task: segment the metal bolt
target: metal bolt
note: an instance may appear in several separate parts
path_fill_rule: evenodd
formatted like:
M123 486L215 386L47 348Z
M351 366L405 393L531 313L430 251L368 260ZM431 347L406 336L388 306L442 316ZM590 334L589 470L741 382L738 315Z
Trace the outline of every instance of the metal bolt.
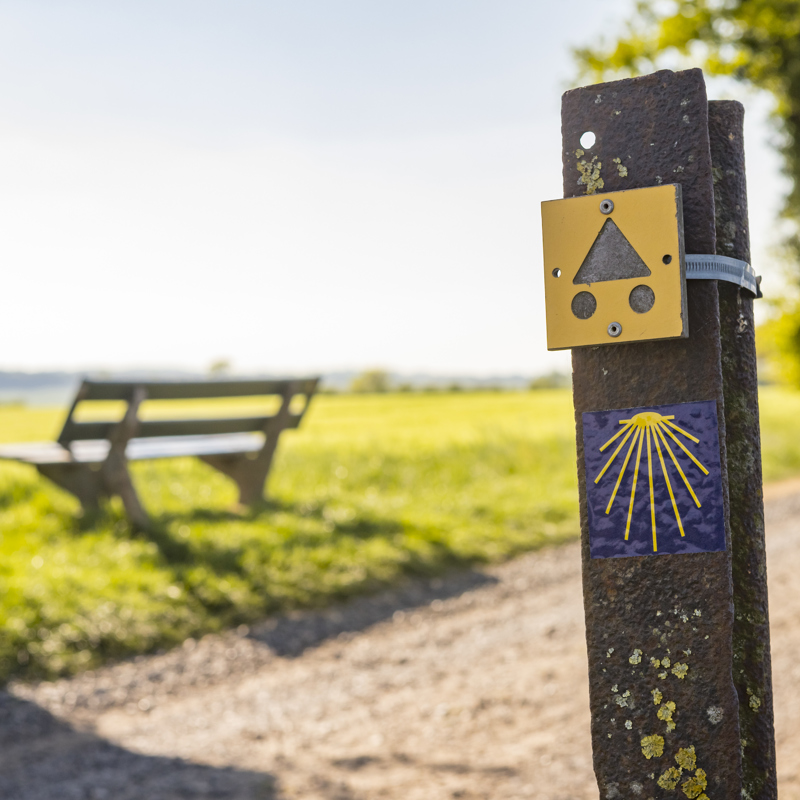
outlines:
M607 331L609 335L614 338L619 337L622 331L622 326L617 322L613 322L608 325Z
M614 208L614 204L612 200L608 199L603 199L600 204L600 210L602 214L607 215L611 213Z

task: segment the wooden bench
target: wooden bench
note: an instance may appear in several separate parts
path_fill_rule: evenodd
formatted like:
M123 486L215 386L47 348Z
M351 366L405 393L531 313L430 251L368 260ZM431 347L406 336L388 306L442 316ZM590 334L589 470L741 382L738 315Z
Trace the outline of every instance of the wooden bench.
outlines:
M236 380L196 382L107 382L84 380L76 396L57 441L0 445L0 457L34 465L40 473L77 497L86 511L95 511L102 499L115 495L120 496L130 520L141 526L148 525L148 517L137 496L128 468L128 461L189 456L197 457L234 480L238 484L240 504L251 505L262 499L265 485L280 434L284 429L298 427L316 389L319 378L287 380ZM139 419L139 410L144 401L255 397L279 395L281 405L275 414L219 418ZM78 421L75 413L80 405L92 401L123 401L127 405L121 420ZM292 399L299 394L305 398L299 409L293 408Z

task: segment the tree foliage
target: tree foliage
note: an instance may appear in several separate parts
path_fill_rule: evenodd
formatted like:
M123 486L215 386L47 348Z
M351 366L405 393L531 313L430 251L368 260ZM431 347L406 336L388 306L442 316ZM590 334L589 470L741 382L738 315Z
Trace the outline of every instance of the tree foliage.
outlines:
M669 2L639 2L636 12L617 41L607 46L589 47L577 50L576 55L584 74L600 78L640 74L662 65L666 57L682 56L711 74L728 76L770 93L775 99L775 117L783 134L782 148L786 170L794 185L785 205L787 217L800 223L800 35L800 0L673 0Z
M793 224L785 243L794 268L790 274L796 290L773 302L781 313L761 329L759 351L768 359L771 376L800 386L800 269L796 268L800 260L800 0L672 0L648 2L637 3L636 13L615 42L576 50L575 54L584 75L600 79L641 74L664 65L665 61L700 65L707 73L729 77L771 94L775 102L773 115L781 138L780 147L784 161L784 170L792 183L784 205L784 217Z
M372 369L362 372L351 381L350 390L355 393L384 393L390 391L391 385L390 377L388 373L381 369Z

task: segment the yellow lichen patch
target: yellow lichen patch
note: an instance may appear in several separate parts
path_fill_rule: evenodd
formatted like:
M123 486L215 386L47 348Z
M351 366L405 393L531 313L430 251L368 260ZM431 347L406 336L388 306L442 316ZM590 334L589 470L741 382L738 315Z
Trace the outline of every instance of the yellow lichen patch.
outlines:
M671 671L673 675L674 675L680 679L684 678L688 672L688 666L684 663L676 663Z
M620 177L627 177L628 173L628 168L621 164L621 158L615 158L611 160L616 166ZM616 112L617 114L620 112Z
M658 668L661 666L661 661L655 657L651 657L650 662L653 667Z
M642 651L638 649L634 649L633 654L629 658L629 663L635 665L641 663Z
M575 154L577 158L581 158L584 154L584 150L580 148L576 149Z
M679 782L681 775L681 770L674 767L669 768L658 778L657 783L659 787L668 790L674 790Z
M597 160L597 156L593 156L589 163L584 159L577 161L577 167L581 177L578 179L578 183L586 186L586 194L591 195L596 193L598 189L604 188L604 181L600 175L600 171L603 163Z
M694 777L689 778L680 785L685 795L692 800L699 797L703 793L707 786L707 777L705 771L701 769L697 769Z
M675 760L682 769L691 771L696 768L696 758L695 747L692 746L688 748L681 748L676 755Z
M671 664L669 657L664 657L661 661L661 665L665 668L669 668Z
M655 689L651 691L653 699L655 705L660 705L663 695L659 689Z
M668 674L665 670L664 672L659 673L658 676L662 680L667 678Z
M672 701L668 701L658 710L657 715L659 719L664 720L670 719L672 715L676 708L676 704Z
M654 757L659 757L663 755L664 745L664 741L663 737L657 734L642 737L641 744L642 753L648 760Z
M667 731L671 731L675 729L676 725L673 719L673 714L676 709L676 704L672 701L668 701L658 709L657 715L659 719L666 722L666 727Z

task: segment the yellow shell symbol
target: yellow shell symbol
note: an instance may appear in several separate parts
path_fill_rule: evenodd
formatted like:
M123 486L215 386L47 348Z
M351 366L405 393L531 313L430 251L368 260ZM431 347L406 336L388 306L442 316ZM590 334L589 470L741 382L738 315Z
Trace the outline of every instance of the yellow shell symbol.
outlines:
M676 436L675 432L695 443L700 443L697 438L673 423L674 415L665 416L653 411L645 411L618 422L624 426L599 449L601 453L621 436L624 436L593 483L598 484L628 440L631 440L605 513L609 514L634 450L638 444L624 540L629 540L631 522L643 447L646 439L653 547L653 551L657 552L652 445L654 443L681 537L685 534L672 486L667 470L662 449L662 444L697 507L702 506L667 439L668 435L705 475L709 472Z

